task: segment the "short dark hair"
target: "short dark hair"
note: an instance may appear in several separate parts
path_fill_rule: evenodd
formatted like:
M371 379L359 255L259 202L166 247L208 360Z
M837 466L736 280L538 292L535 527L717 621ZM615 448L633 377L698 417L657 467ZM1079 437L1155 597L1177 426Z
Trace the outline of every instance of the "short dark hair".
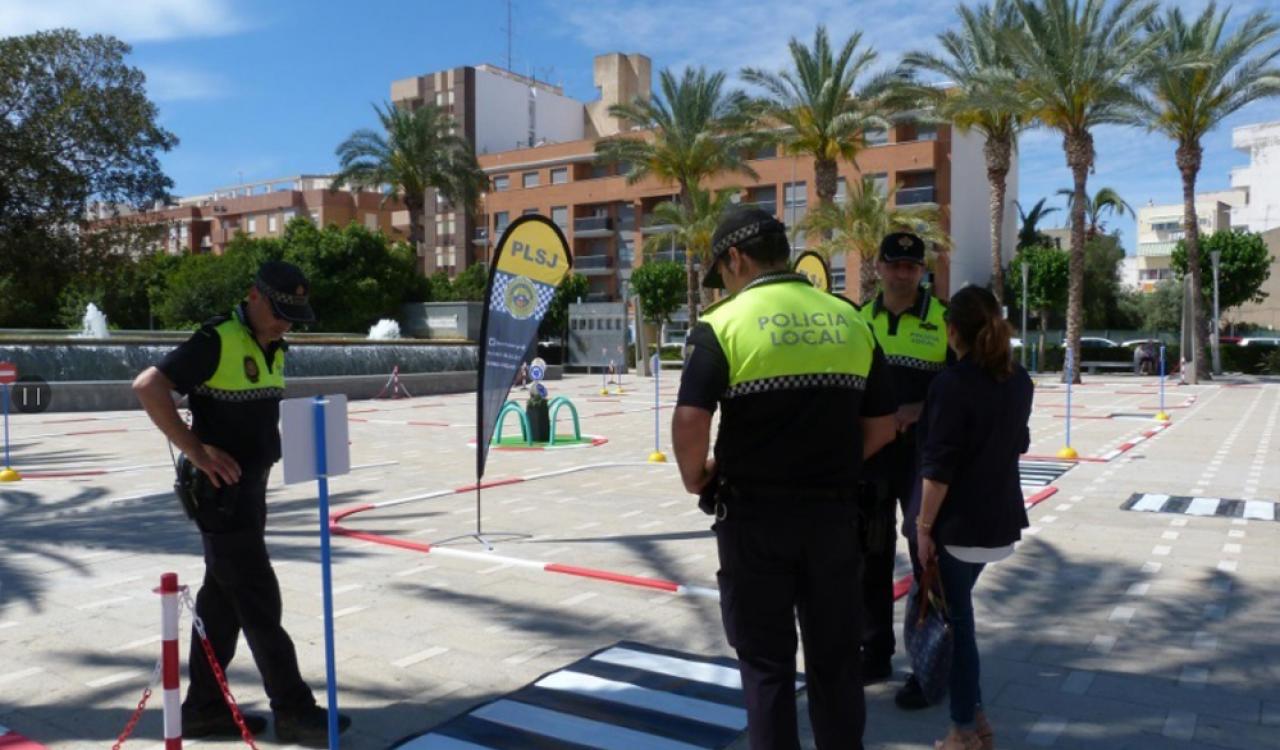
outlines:
M747 255L760 264L771 266L785 263L790 257L790 246L784 233L769 233L751 238L735 245L741 252Z

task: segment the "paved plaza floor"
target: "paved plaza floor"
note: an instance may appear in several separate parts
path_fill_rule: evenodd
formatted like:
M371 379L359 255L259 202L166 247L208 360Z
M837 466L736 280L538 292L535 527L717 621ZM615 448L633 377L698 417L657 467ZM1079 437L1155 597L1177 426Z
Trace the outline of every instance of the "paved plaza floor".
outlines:
M1280 498L1280 383L1169 387L1165 400L1172 426L1159 430L1155 379L1092 377L1074 391L1071 441L1083 460L1049 484L1056 492L1029 511L1032 525L1014 557L987 569L976 591L983 691L1001 748L1162 749L1280 747L1280 523L1261 514ZM600 379L574 376L549 384L553 394L572 397L597 445L546 451L491 452L483 508L484 529L529 535L497 542L492 554L468 538L444 546L494 557L445 555L336 536L333 574L339 700L354 722L343 748L385 748L622 640L706 656L730 656L714 595L717 560L708 520L682 490L674 466L643 463L655 446L653 382L627 377L622 395L600 396ZM11 421L13 463L27 478L0 488L0 726L55 750L110 746L136 704L159 655L159 600L152 590L165 570L194 585L203 569L198 538L168 491L173 477L166 443L141 412L17 415ZM424 545L475 531L475 494L455 491L474 482L474 394L351 403L352 473L332 480L334 511L416 497L347 516L341 524L350 531ZM285 622L297 645L304 674L323 700L323 632L315 487L283 484L273 471L268 540L285 595ZM900 648L894 682L868 689L868 748L926 748L946 730L945 706L908 715L891 701L907 665ZM1030 459L1052 458L1066 440L1065 391L1046 377L1037 391ZM518 566L512 559L556 563L680 583L690 590L676 593ZM254 712L267 709L261 685L244 644L229 673L239 704ZM159 699L154 698L128 747L162 747ZM668 429L676 377L663 380L660 443L670 456ZM236 743L201 741L199 747L230 747Z

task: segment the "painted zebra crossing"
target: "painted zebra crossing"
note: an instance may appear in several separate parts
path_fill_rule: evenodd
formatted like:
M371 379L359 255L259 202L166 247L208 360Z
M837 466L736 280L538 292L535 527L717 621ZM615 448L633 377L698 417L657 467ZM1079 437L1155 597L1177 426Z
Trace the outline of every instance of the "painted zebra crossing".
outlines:
M534 683L398 744L398 750L576 750L588 748L607 750L718 750L734 742L746 728L747 718L739 674L734 659L699 656L622 641L541 678Z
M1229 499L1206 497L1174 496L1165 494L1135 493L1120 506L1122 510L1141 512L1177 514L1208 517L1218 517L1273 521L1280 520L1280 509L1275 502L1266 501Z
M1021 484L1024 490L1028 489L1035 490L1049 485L1076 465L1071 462L1036 460L1023 459L1019 461L1019 469Z

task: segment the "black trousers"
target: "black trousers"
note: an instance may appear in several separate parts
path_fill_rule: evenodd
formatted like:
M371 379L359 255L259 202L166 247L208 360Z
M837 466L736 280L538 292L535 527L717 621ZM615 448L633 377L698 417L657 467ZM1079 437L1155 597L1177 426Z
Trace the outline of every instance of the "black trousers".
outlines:
M899 507L906 517L908 499L902 487L883 482L864 482L862 502L864 517L864 564L862 578L862 593L865 619L861 642L865 661L869 664L889 660L895 652L896 642L894 631L894 592L898 530L897 515ZM919 574L914 534L908 536L909 551L914 573Z
M825 750L859 750L862 746L865 712L859 655L861 555L856 504L852 502L791 498L732 502L713 528L717 535L722 616L728 640L737 651L748 711L750 747L754 750L800 750L796 710L796 621L798 616L805 657L809 712L818 749Z
M196 521L201 530L205 563L204 579L196 600L196 608L221 667L226 670L235 655L239 634L243 632L263 681L273 711L290 711L315 704L314 696L300 675L294 644L282 626L282 597L265 543L267 469L243 473L236 490L222 493L217 500L201 502ZM189 666L190 684L184 705L189 711L214 713L225 703L198 637L193 627Z

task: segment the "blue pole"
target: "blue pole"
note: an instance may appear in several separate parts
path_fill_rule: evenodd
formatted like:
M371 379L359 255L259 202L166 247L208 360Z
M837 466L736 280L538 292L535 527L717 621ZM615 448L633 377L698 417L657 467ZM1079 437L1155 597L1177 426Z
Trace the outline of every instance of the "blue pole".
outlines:
M3 410L4 432L5 456L4 468L8 468L11 466L10 461L9 432L9 383L3 384Z
M660 452L659 428L660 430L660 402L659 375L661 368L660 354L655 356L654 362L655 404L655 444L654 453Z
M328 750L338 750L338 709L337 702L333 615L327 462L327 452L325 430L325 399L321 396L316 396L313 403L313 421L316 468L319 493L319 503L325 647L328 708Z
M1166 348L1164 344L1161 344L1160 349L1160 412L1165 413L1165 374L1166 376L1165 364Z
M1067 389L1066 408L1066 447L1071 448L1071 422L1072 406L1073 376L1074 364L1072 351L1068 345L1066 352L1065 360L1066 368Z

